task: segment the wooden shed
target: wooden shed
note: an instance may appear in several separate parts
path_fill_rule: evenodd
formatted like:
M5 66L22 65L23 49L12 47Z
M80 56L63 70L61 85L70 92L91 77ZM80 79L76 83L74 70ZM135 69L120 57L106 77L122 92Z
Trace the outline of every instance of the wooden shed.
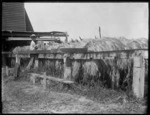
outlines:
M14 31L21 32L34 32L33 28L27 13L25 9L24 4L23 2L2 2L2 50L5 51L9 51L14 47L20 45L20 46L22 45L26 45L29 43L26 41L7 41L8 37L14 36L13 35L9 35L9 36L3 34L4 31L10 32L10 33Z
M33 28L30 21L26 11L24 7L24 3L20 3L10 2L7 3L3 2L2 5L2 30L5 31L9 31L7 30L12 31L33 31Z

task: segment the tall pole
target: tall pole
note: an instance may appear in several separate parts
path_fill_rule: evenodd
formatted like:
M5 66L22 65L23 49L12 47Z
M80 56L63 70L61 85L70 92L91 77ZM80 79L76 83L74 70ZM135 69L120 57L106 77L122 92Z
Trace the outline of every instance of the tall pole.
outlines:
M68 43L68 33L66 31L66 37L65 42Z
M99 35L101 39L101 29L99 25Z

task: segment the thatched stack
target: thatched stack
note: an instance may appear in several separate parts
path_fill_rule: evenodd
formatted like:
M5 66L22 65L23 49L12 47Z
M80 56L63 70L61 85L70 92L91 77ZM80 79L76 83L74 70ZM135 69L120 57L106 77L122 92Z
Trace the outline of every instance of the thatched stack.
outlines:
M132 80L132 68L133 64L131 59L117 59L116 61L113 59L103 59L97 66L97 62L85 62L85 64L86 68L97 68L94 70L98 70L96 69L99 68L99 74L97 74L97 71L94 71L95 72L93 75L94 76L100 77L104 79L110 80L110 82L107 82L107 85L112 84L111 88L112 87L115 87L115 84L117 88L126 84L127 85L131 84ZM92 40L85 45L85 48L88 48L88 51L109 51L118 50L135 49L139 49L148 48L148 44L147 39L143 38L141 39L137 39L131 40L124 38L118 39L120 38L110 38L106 37L101 39L96 39ZM85 77L85 80L88 75L92 75L91 73L90 69L87 72L85 68L83 68L84 73L83 77ZM130 80L126 80L129 79L130 77ZM114 82L113 84L111 83Z
M60 44L58 48L58 49L63 48L83 48L84 47L86 43L82 42L75 41L77 42L64 43Z
M49 43L46 49L46 50L59 49L57 48L61 45L60 44L52 41L50 42Z
M145 38L141 38L133 40L131 42L126 45L131 49L143 49L148 48L148 40Z
M85 45L86 49L87 47L89 51L107 51L120 50L133 49L137 49L148 48L148 40L146 38L134 39L130 40L125 38L113 38L105 37L101 39L95 39L89 42Z
M89 39L85 40L87 39L81 41L77 41L66 43L58 43L51 41L48 45L44 45L42 41L38 41L39 46L38 50L44 50L42 49L49 50L53 49L70 48L84 48L82 47L88 48L89 51L103 51L118 50L133 49L137 49L148 48L148 40L146 38L132 39L133 40L128 39L121 37L123 38L115 38L105 37L101 39ZM25 46L21 47L16 47L13 51L13 52L24 51L28 51L30 50L30 46Z
M121 50L125 48L123 47L125 47L123 43L118 40L114 38L104 38L100 39L95 39L89 42L85 45L85 48L88 48L89 51L108 51L113 50L111 51L116 50Z
M15 48L14 48L12 52L15 53L25 51L30 51L30 46L25 46L21 47L19 46Z

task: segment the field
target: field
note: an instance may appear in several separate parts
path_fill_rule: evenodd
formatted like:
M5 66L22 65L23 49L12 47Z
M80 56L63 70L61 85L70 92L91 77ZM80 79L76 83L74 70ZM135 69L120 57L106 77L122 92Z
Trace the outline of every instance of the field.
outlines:
M132 113L137 113L141 114L146 113L147 108L146 99L140 100L135 99L134 97L132 98L128 98L125 94L124 92L108 89L101 87L93 87L81 86L78 85L76 86L83 90L80 90L76 88L72 88L62 87L62 85L51 81L46 90L43 90L40 84L32 85L29 81L24 79L14 81L10 80L9 82L4 83L4 88L3 86L4 91L2 104L3 106L2 112L5 113L52 113L50 114L57 113L100 113L98 114L107 113L109 114L114 113L127 113L125 114Z

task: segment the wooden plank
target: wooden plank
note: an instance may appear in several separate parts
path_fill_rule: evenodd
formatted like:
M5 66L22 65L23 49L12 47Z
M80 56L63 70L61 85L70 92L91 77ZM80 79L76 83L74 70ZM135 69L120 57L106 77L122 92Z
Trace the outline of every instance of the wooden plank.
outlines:
M8 37L7 41L31 41L31 38L29 37ZM45 37L41 38L37 38L36 40L41 41L60 41L60 39L57 39L53 37Z
M18 55L16 55L16 60L15 67L14 78L17 78L18 76L19 69L20 65L20 59Z
M2 55L11 54L13 53L11 52L2 52Z
M46 71L43 75L43 87L45 91L46 88Z
M31 67L33 63L34 59L34 57L31 57L29 62L26 68L26 70L30 70Z
M37 59L35 59L34 69L37 69L39 65L39 60Z
M141 57L134 57L134 67L140 68L141 66Z
M141 67L140 74L140 78L139 91L139 96L140 98L144 98L144 91L145 77L145 61L144 57L142 57L141 62Z
M7 77L9 74L9 70L8 66L5 66L5 69L6 71L5 72Z
M87 48L61 48L60 51L68 53L83 53L87 52Z
M35 80L36 78L34 74L33 73L30 77L30 80L34 86L35 83Z
M148 51L143 51L143 57L146 59L148 59Z
M133 94L138 98L143 98L144 96L144 88L145 74L145 61L143 56L137 56L139 57L134 57L134 61L133 72L133 85L132 83Z
M18 54L19 56L19 54L23 55L30 54L62 54L62 52L56 52L56 49L55 51L54 49L55 52L52 51L54 50L40 50L36 50L34 51L24 51L15 53L13 54Z
M139 86L140 72L140 68L138 68L134 67L133 70L133 85L132 83L133 94L137 97L139 97Z
M72 81L62 79L49 76L45 76L40 74L33 73L29 73L32 75L36 77L45 78L51 80L65 83L70 84L75 83Z
M63 83L70 84L75 83L72 81L66 80L62 80Z
M8 36L21 37L19 36L26 37L30 37L31 34L34 34L38 36L38 37L41 36L49 36L62 37L66 37L67 35L67 33L65 32L51 31L53 32L33 32L29 31L31 32L27 31L29 32L25 31L27 32L23 31L2 31L2 36Z
M68 50L68 53L73 53L73 52L78 54L79 53L84 53L85 55L90 54L98 54L113 53L118 53L123 52L127 54L131 53L129 54L135 53L133 52L137 50L148 51L148 49L137 49L123 50L108 51L103 51L95 52L87 51L84 49L80 52L81 51L77 51L76 52L77 48L71 49L69 51L69 48L63 49L62 47L62 51L65 51L63 52L57 52L59 51L55 49L51 50L43 50L29 51L24 51L16 53L18 54L62 54L67 53ZM2 52L2 54L12 54L12 52ZM16 54L15 52L14 54Z

